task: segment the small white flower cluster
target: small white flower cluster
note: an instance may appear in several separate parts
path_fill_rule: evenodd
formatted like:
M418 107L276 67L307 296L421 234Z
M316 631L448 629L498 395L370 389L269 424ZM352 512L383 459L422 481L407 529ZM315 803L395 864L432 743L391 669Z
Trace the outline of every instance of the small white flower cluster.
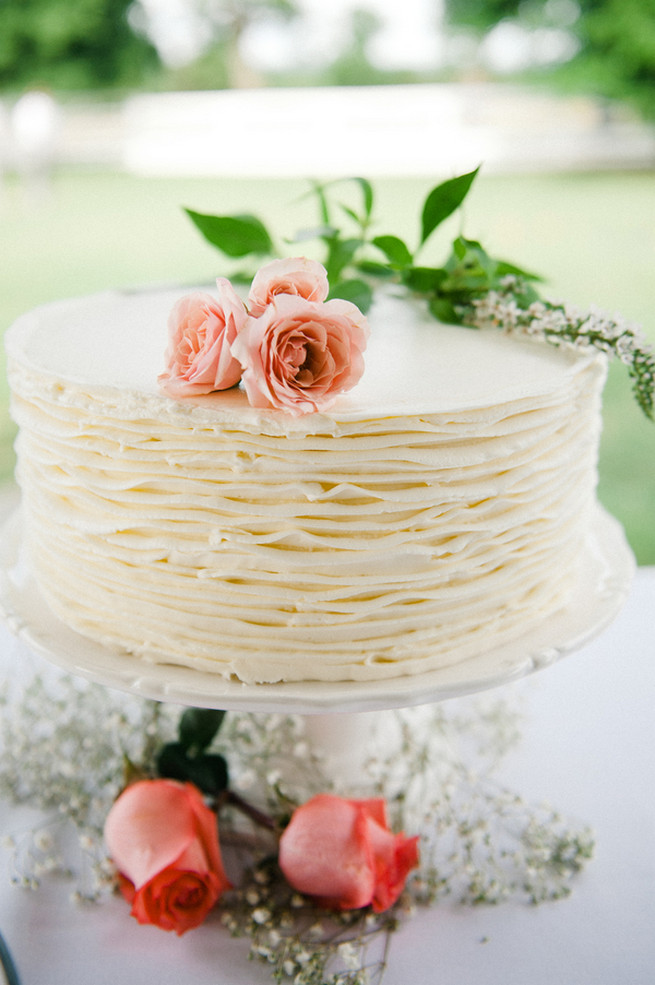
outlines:
M463 904L498 903L509 899L535 903L567 896L576 873L591 855L594 844L589 830L570 827L552 808L527 804L495 778L495 770L520 737L520 716L510 698L487 695L419 709L405 709L393 712L401 739L390 755L373 751L365 765L361 791L385 797L392 815L392 828L421 833L421 864L397 907L389 913L346 913L319 919L311 902L294 892L284 893L283 882L269 860L253 870L253 880L224 903L224 921L234 935L249 938L252 957L267 963L280 981L288 979L296 985L341 985L380 980L385 964L383 952L398 919L420 905L432 905L445 898ZM253 789L266 790L270 810L278 816L327 785L316 756L309 769L302 720L297 717L241 715L232 717L231 730L220 736L221 750L247 764ZM275 788L266 787L272 768L277 771ZM377 958L365 957L375 947Z
M630 365L637 351L646 347L646 341L639 327L629 323L619 316L612 317L594 308L584 311L567 303L552 304L544 301L534 301L526 308L520 307L512 293L493 291L473 302L475 327L496 327L509 334L519 333L556 344L568 344L578 349L596 348L619 357L625 364ZM507 285L510 289L516 285L511 280Z
M516 299L520 296L520 282L513 276L504 280L501 290L488 292L485 296L473 301L471 312L465 320L476 328L496 327L508 334L519 334L558 346L565 346L584 351L597 350L616 357L626 366L633 381L633 388L637 401L648 418L653 416L655 384L655 355L649 346L640 328L618 316L612 317L594 308L585 312L569 304L535 301L523 308Z
M252 870L245 886L223 901L222 923L233 936L249 939L251 957L268 965L276 982L288 980L295 985L374 985L382 979L390 937L397 924L397 916L389 913L375 914L366 910L327 914L326 910L318 910L309 899L292 890L281 876L271 857L261 860Z
M0 692L0 798L39 809L44 815L44 822L36 829L5 841L13 856L14 882L29 888L37 888L45 875L54 872L75 875L77 884L72 896L76 900L96 900L114 889L115 873L107 858L103 838L104 819L124 782L126 760L136 763L152 761L155 750L172 737L179 711L156 703L128 697L78 679L52 676L47 682L37 675L8 700L8 690ZM71 827L77 835L78 855L70 864L60 847Z
M419 905L431 905L445 897L463 903L553 899L569 893L572 878L592 852L590 832L571 828L551 809L529 805L495 779L495 768L519 737L519 716L507 697L486 696L394 712L399 740L392 753L373 752L363 768L362 789L387 799L392 829L421 834L420 866L397 906L381 915L365 910L327 916L285 883L271 854L271 841L251 836L241 815L221 814L221 838L225 849L235 851L246 872L243 886L221 899L222 921L231 933L248 939L252 958L266 962L276 981L290 980L295 985L363 985L381 981L389 939L400 917ZM159 748L174 737L180 710L63 677L53 687L36 677L19 698L0 702L0 796L45 811L49 819L35 832L8 841L21 884L35 887L49 871L69 871L54 832L62 820L77 829L81 859L71 868L78 885L73 898L97 900L113 886L113 874L103 847L103 821L123 782L125 761L149 769ZM312 750L299 715L229 714L212 747L227 756L234 787L247 788L248 796L280 820L313 794L331 788L319 753Z
M304 733L304 719L299 715L240 713L227 716L215 742L213 749L225 756L229 764L232 785L250 799L261 802L262 806L275 816L285 813L314 794L331 790L333 783L322 767L322 752L311 747Z
M461 904L496 903L509 899L534 903L569 895L572 878L592 854L593 842L590 830L571 827L548 806L528 804L495 776L504 756L520 738L520 716L508 698L484 695L475 698L397 712L403 737L399 752L390 759L381 758L370 764L371 775L376 778L378 792L395 809L394 825L421 834L420 866L410 889L415 903L431 905L446 897Z

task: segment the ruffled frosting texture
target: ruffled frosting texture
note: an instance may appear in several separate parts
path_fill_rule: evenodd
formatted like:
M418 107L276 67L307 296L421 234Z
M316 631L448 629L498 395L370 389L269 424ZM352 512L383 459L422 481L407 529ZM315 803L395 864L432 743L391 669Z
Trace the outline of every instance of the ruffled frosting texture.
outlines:
M596 466L604 360L483 333L424 324L418 311L395 301L381 304L371 317L371 363L360 386L327 413L298 417L248 407L242 392L174 402L156 391L157 364L151 366L152 388L142 365L124 371L102 356L120 322L128 333L137 321L151 342L142 342L140 364L166 335L158 313L161 301L155 296L109 297L105 319L94 325L98 299L40 311L11 329L8 345L14 416L20 428L17 448L30 562L42 592L57 615L81 634L146 660L190 666L247 682L368 680L419 673L463 660L517 637L565 605L576 579L576 564L595 503ZM72 353L68 363L51 335ZM392 370L385 369L396 346L398 355Z

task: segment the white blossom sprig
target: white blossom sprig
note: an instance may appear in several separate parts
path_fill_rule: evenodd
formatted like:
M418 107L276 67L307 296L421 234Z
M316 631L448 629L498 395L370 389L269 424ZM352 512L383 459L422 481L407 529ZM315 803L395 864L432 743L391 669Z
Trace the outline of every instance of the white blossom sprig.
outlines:
M534 300L525 307L519 302L525 290L519 278L507 277L500 290L493 290L473 301L464 319L466 323L478 328L496 327L508 334L519 334L557 346L567 346L582 351L598 350L618 359L626 366L632 382L635 399L646 416L653 420L655 408L655 353L646 341L641 329L618 316L612 317L594 308L585 311L566 303Z
M229 932L248 941L249 957L268 966L273 981L305 985L381 985L393 933L417 906L435 906L445 898L463 905L514 900L536 903L565 896L592 853L593 841L589 829L570 823L548 806L530 804L500 782L495 773L505 754L520 738L520 716L509 698L488 696L393 712L398 741L385 751L374 741L363 763L360 794L372 789L388 801L393 826L421 832L421 865L394 908L379 915L367 910L329 915L289 888L279 873L268 833L249 829L250 821L232 808L221 813L221 840L245 874L238 888L221 899L218 917ZM100 901L115 885L102 838L103 819L122 785L125 760L150 773L159 748L173 738L180 709L120 694L63 676L53 685L37 677L9 702L0 696L0 796L45 811L46 819L35 831L14 832L8 841L18 883L35 889L53 871L67 873L77 883L73 899ZM332 786L323 750L311 747L300 715L230 713L214 742L211 751L228 757L235 786L282 824L295 805ZM81 857L72 860L57 847L56 831L64 823L78 833Z
M295 985L378 985L384 976L391 936L399 924L399 913L407 904L407 896L391 910L377 915L369 909L339 912L322 911L308 898L296 892L286 883L273 858L268 856L253 866L238 891L227 895L222 904L221 922L232 935L249 939L250 958L269 965L274 982L290 981Z
M104 846L103 829L107 812L123 786L126 762L149 762L157 749L172 733L179 712L171 706L122 695L99 686L53 673L46 679L38 674L22 685L0 689L0 798L41 811L44 820L36 827L9 833L4 840L13 862L12 881L26 888L38 889L44 878L52 874L68 875L74 880L73 900L97 902L114 889L115 875ZM70 830L76 835L77 848L73 851L61 849Z

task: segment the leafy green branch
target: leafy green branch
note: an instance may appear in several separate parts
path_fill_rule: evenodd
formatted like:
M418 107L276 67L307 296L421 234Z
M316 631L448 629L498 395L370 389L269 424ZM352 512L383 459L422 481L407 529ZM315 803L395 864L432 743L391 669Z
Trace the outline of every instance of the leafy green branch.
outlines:
M390 284L423 301L434 318L441 322L478 327L492 323L507 330L515 315L494 315L485 321L480 315L486 298L500 298L522 314L518 325L528 335L539 336L532 323L537 304L546 305L552 313L559 308L541 300L536 286L543 278L510 262L492 257L477 240L457 235L443 264L435 266L422 262L422 251L443 223L462 206L479 172L479 168L439 183L427 194L421 209L415 247L392 233L374 234L375 193L371 182L361 177L312 184L310 192L318 206L318 226L298 231L287 245L317 240L323 251L321 259L328 276L331 296L350 300L365 313L370 307L379 284ZM550 319L547 332L541 334L547 342L595 348L617 357L627 366L638 405L653 420L655 397L655 357L638 332L608 318L591 330L587 316L578 316L578 328L568 319ZM185 210L205 239L231 259L281 257L269 230L260 219L252 215L213 216ZM337 199L340 187L345 183L356 184L360 201L356 208Z
M536 276L504 261L491 258L478 242L460 236L453 242L451 252L442 266L432 267L421 263L420 254L437 229L461 206L479 171L478 167L472 171L445 181L433 188L426 197L421 210L417 245L413 247L394 234L373 235L375 196L372 184L362 177L323 183L314 182L310 194L317 200L319 224L315 228L300 230L289 242L295 244L316 239L323 248L322 260L331 286L330 296L350 300L364 311L369 310L377 283L386 282L400 285L412 294L425 299L433 315L440 320L460 323L463 311L475 296L479 296L499 285L503 277L510 273L520 275L526 283L538 280ZM186 209L187 213L204 237L229 258L276 256L273 237L260 220L252 215L212 216ZM358 188L361 203L356 208L334 200L338 186L353 182ZM348 227L341 228L345 219Z

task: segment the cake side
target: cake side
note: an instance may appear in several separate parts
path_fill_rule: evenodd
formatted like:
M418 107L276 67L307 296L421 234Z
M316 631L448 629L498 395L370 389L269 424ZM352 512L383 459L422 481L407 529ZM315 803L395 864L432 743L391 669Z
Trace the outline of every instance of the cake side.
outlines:
M372 317L371 357L361 384L327 413L297 417L245 407L238 390L175 402L156 392L142 365L90 356L118 344L106 319L94 320L98 300L90 299L54 318L43 308L27 328L16 325L8 342L13 412L20 429L17 447L29 556L38 584L56 614L83 635L146 660L192 666L251 683L300 680L364 680L420 673L476 654L518 636L566 603L594 502L604 360L510 340L498 335L432 326L429 338L413 306ZM160 294L120 300L129 331L141 319L143 339L132 351L149 360L147 336L160 333ZM77 353L75 366L53 357L52 320ZM405 354L389 366L391 348ZM385 406L385 380L395 381Z

